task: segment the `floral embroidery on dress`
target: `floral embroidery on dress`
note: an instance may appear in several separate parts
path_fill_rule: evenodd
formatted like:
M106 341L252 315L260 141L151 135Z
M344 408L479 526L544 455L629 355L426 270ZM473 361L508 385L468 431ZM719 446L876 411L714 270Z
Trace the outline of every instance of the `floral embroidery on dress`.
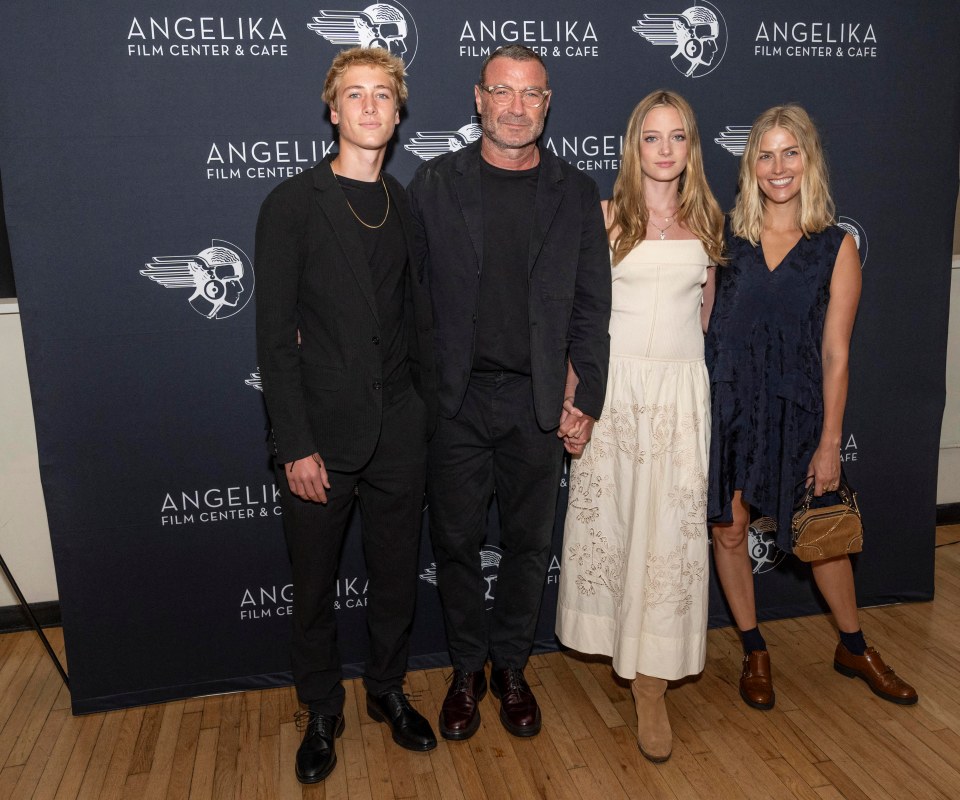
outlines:
M660 460L668 454L672 455L676 466L682 468L694 463L694 447L701 424L700 415L695 413L679 414L675 404L653 405L643 408L650 411L650 429L654 447L652 456Z
M693 595L690 587L703 580L704 566L700 562L689 560L687 540L706 537L706 509L707 479L703 469L696 464L696 442L701 423L700 415L692 413L678 415L676 406L651 406L651 432L655 445L653 455L655 459L670 458L683 476L684 484L675 484L668 493L669 505L681 511L680 531L685 540L666 555L649 554L647 561L647 582L645 590L645 602L651 605L674 603L676 614L682 616L691 608Z
M599 507L595 500L605 494L612 495L613 486L608 476L594 473L588 469L589 465L575 463L571 470L569 489L569 505L577 510L577 520L585 524L593 522L599 518Z
M681 533L686 538L699 538L706 535L707 478L702 469L697 468L692 477L692 485L683 487L675 486L670 493L671 505L685 510L684 519L680 521Z
M693 600L692 587L703 580L704 565L698 561L689 560L687 550L688 544L684 543L675 547L667 556L650 555L647 560L647 580L645 588L645 600L648 605L658 605L668 603L674 603L676 616L682 616L688 612L692 606Z
M643 464L646 453L640 449L637 433L640 422L639 418L646 409L638 404L633 404L626 410L613 406L598 420L594 428L591 444L597 451L596 456L601 458L607 455L611 447L619 450L629 456L638 464Z
M589 542L580 542L568 547L569 561L581 570L576 579L576 586L582 595L595 595L598 588L607 589L618 601L622 596L622 582L623 552L621 548L610 542L606 535L592 528L589 533Z

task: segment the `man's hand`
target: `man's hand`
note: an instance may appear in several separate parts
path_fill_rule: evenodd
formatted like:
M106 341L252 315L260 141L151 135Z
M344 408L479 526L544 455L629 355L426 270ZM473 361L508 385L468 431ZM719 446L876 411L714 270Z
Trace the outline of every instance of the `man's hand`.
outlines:
M289 463L284 465L289 487L292 493L304 500L323 504L327 502L326 490L330 490L330 485L327 472L323 461L317 452L312 455Z
M573 455L581 454L586 443L590 440L594 424L596 420L574 406L572 397L565 397L557 434L563 441L565 449Z

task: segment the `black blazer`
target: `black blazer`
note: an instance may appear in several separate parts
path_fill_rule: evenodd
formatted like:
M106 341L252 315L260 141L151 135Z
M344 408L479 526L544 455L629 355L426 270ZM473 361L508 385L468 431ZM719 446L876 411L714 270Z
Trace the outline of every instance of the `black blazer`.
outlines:
M529 250L529 332L530 344L533 389L538 424L547 430L557 427L561 413L568 355L580 380L575 402L578 408L596 418L602 413L609 359L609 323L611 299L611 273L607 239L595 181L541 146L541 162ZM420 166L408 188L414 222L416 263L429 277L435 317L435 344L440 414L449 418L457 414L464 397L474 357L474 339L483 251L480 146L479 140L462 150L438 157Z
M319 452L329 469L348 471L359 469L371 456L379 437L382 407L381 331L369 267L355 221L330 165L332 157L276 186L263 203L257 224L255 262L257 305L257 347L262 384L273 433L273 451L278 463L286 463ZM425 272L417 270L411 247L413 236L409 207L403 187L391 176L383 174L392 204L399 212L408 248L405 313L410 369L414 385L427 406L428 429L435 423L436 407L432 318Z

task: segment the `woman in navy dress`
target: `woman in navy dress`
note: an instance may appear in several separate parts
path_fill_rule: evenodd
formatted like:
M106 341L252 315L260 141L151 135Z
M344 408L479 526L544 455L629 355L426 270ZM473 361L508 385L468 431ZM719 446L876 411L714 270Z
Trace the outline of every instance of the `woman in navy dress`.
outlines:
M861 289L861 272L857 247L852 237L834 224L834 211L820 139L812 120L798 105L769 108L754 122L741 163L738 198L727 228L727 266L718 269L716 297L706 341L706 358L711 377L712 428L707 515L711 521L716 571L744 643L740 695L749 706L766 710L775 702L768 650L757 625L752 571L746 543L751 506L777 521L777 545L791 552L790 524L798 482L813 483L815 497L838 489L842 424L847 395L849 345ZM861 677L878 696L895 703L911 704L917 701L916 691L886 666L875 649L867 646L861 633L851 563L846 555L811 563L814 580L833 613L840 635L834 658L834 668L850 677Z

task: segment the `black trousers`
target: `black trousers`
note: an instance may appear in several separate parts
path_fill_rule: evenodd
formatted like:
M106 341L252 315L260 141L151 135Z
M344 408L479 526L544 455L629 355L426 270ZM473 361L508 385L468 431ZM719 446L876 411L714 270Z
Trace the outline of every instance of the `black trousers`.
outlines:
M453 419L441 419L430 443L427 482L430 528L450 655L454 667L467 671L480 671L489 656L495 668L524 667L532 648L549 558L564 451L555 431L543 431L536 422L531 378L508 373L473 373L461 410ZM487 584L482 573L480 549L485 539L488 505L495 489L501 518L500 559L493 611L488 615L485 598Z
M371 460L358 472L329 472L328 502L324 505L301 500L291 494L282 466L277 469L285 533L292 566L294 607L293 611L292 670L299 700L321 714L340 714L344 698L334 605L336 576L350 512L355 500L359 498L364 556L369 583L366 613L370 649L363 679L367 691L376 694L401 687L406 671L409 638L415 608L426 455L424 404L410 384L395 393L385 386L380 439Z

